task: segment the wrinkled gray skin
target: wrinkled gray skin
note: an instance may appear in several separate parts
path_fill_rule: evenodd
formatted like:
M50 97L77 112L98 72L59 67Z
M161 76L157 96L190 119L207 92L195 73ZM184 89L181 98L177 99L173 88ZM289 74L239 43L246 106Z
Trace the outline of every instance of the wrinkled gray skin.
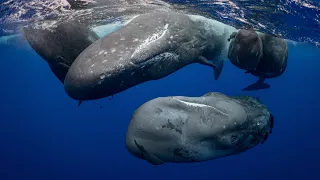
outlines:
M71 22L66 22L59 25L52 31L43 29L35 29L31 27L27 27L23 28L23 32L26 39L31 46L48 64L51 70L59 80L63 83L66 75L71 65L78 55L90 45L94 42L100 38L97 35L87 27L83 25L73 21Z
M182 96L160 97L146 102L135 111L129 124L126 136L126 147L131 154L137 157L145 160L154 165L159 165L166 162L175 163L185 163L205 161L241 153L261 143L265 142L274 125L274 120L272 115L265 105L262 104L257 98L246 96L227 96L221 93L213 92L204 95L200 97L186 97Z
M113 95L143 82L162 78L191 63L201 63L215 68L215 79L218 79L223 66L223 61L227 58L228 38L231 33L222 23L214 21L217 24L211 23L209 19L195 20L190 16L173 12L152 12L154 13L144 14L137 17L121 29L112 33L97 41L90 46L79 55L71 67L67 75L64 83L67 94L72 98L78 100L90 100L97 99ZM214 61L209 63L208 59Z
M240 29L236 34L236 32L230 37L231 41L228 52L228 57L233 65L237 66L238 68L253 71L256 69L260 60L263 55L263 49L262 42L258 34L253 30Z

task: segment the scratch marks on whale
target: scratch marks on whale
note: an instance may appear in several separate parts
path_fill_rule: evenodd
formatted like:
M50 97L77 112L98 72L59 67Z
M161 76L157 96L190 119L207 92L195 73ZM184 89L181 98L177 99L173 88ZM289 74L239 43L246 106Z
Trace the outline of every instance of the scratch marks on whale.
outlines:
M159 32L155 33L150 37L149 37L145 40L143 42L134 52L131 57L132 58L142 51L143 49L147 48L153 43L159 40L165 36L165 35L168 31L169 24L166 24L163 29Z

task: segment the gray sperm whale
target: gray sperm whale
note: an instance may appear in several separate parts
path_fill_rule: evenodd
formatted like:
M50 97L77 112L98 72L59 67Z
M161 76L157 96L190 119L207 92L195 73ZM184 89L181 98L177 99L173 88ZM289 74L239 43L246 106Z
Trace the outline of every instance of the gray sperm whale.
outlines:
M70 68L64 82L65 90L70 97L77 100L92 100L102 98L113 95L143 82L162 78L192 63L200 63L214 68L214 73L215 79L218 79L223 67L224 60L227 59L227 54L229 43L227 40L231 33L235 31L235 28L214 20L207 19L201 16L196 16L171 12L151 12L153 13L143 14L138 16L121 29L109 34L95 42L86 49L79 55Z
M256 98L248 96L229 96L215 92L213 93L208 93L200 97L189 97L181 96L161 97L153 99L143 104L135 111L129 124L126 136L126 146L129 153L154 165L160 165L166 163L186 163L206 161L224 157L241 153L266 141L274 126L274 119L272 113Z

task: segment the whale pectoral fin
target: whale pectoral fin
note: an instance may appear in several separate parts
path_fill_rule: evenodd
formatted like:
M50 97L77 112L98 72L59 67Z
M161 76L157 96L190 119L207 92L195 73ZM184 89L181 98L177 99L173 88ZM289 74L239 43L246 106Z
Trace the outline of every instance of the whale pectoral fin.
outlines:
M241 90L244 91L250 91L262 89L266 89L270 88L270 85L264 82L265 78L258 78L260 79L256 82Z
M218 80L219 77L223 68L224 64L224 59L218 59L217 61L213 62L213 63L216 68L214 68L214 74L215 80Z
M199 57L197 62L201 64L210 66L210 67L214 68L214 75L216 81L219 77L221 73L223 66L223 62L225 62L220 60L213 62L209 61L209 60L202 56Z
M197 62L201 64L211 66L209 67L218 68L213 64L215 63L211 62L204 57L202 56L199 57Z
M154 165L159 165L164 164L164 161L163 161L153 154L150 153L146 151L144 147L138 144L136 140L134 138L134 142L135 144L142 153L143 156L145 160L146 160L150 163Z
M59 80L63 83L64 83L64 80L68 71L70 67L70 66L67 65L63 63L59 62L55 64L49 64L49 66L51 70Z
M83 101L79 101L78 104L78 108L83 102Z

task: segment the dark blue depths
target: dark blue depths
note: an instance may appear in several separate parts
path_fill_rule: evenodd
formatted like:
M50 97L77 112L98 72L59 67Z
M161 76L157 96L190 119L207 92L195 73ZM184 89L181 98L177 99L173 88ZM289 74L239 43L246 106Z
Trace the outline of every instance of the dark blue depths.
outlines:
M0 91L0 180L7 180L66 180L138 179L166 180L183 179L248 180L291 179L319 179L320 145L319 117L320 87L319 81L320 75L320 50L310 45L300 44L294 46L290 44L289 48L289 64L286 72L279 78L266 80L272 85L270 89L251 92L244 92L240 90L253 82L257 79L245 73L227 62L219 80L215 82L211 68L197 64L190 65L163 79L144 83L118 94L111 101L107 98L95 101L85 102L77 108L77 102L67 97L60 82L56 79L45 62L29 47L0 47L1 56L0 77L1 86ZM130 155L125 148L125 135L129 121L134 110L148 100L161 96L181 95L186 96L199 96L212 91L217 91L229 95L247 95L258 96L268 106L275 116L275 129L265 144L256 147L241 154L202 163L186 164L167 164L159 166L153 166Z

